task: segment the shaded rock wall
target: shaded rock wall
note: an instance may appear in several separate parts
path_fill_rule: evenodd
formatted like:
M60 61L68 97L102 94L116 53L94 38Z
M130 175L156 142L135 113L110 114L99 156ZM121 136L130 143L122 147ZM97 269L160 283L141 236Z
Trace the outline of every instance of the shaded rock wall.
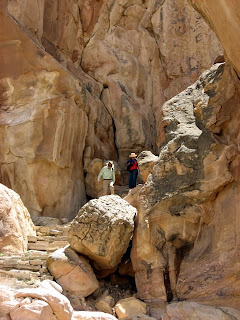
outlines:
M0 82L1 124L0 128L1 144L1 161L0 181L19 193L31 214L72 218L85 201L84 173L94 158L118 160L122 167L130 151L140 152L144 148L156 152L163 138L162 134L161 107L164 102L192 83L203 70L207 69L222 50L217 39L206 24L185 0L177 1L144 1L140 0L126 1L87 1L14 0L8 1L4 0L0 5L6 9L1 24L1 53Z
M220 41L226 52L227 56L237 72L240 76L240 70L239 53L240 49L239 44L240 20L239 11L240 13L240 3L236 0L224 0L220 1L212 0L189 0L189 3L193 5L201 14L205 19L217 35Z

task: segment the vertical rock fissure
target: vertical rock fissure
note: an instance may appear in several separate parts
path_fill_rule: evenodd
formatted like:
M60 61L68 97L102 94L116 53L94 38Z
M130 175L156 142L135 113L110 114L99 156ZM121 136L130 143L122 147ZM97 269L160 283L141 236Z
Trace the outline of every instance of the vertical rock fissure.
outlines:
M167 302L171 302L173 298L172 287L171 289L170 279L168 266L164 272L164 283L166 291L167 301Z

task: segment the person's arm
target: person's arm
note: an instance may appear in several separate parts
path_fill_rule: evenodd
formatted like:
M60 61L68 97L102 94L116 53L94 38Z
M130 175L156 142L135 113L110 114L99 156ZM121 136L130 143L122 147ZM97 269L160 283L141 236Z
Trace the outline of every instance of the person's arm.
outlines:
M103 175L103 168L102 168L99 174L97 179L98 181L98 183Z

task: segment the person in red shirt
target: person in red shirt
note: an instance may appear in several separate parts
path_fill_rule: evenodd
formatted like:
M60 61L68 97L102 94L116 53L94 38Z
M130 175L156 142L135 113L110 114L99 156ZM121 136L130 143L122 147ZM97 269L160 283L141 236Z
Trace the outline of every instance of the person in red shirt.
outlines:
M131 158L127 161L127 169L129 173L129 189L135 188L136 186L137 179L138 173L138 163L136 157L138 156L134 153L132 153L128 156Z

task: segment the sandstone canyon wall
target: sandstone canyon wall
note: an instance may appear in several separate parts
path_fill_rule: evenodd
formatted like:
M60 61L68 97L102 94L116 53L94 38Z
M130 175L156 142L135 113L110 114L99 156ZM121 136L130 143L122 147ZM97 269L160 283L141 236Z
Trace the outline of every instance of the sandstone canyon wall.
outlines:
M239 1L235 0L223 0L219 1L215 0L189 0L189 3L195 7L200 13L211 27L217 35L226 52L226 54L230 62L234 67L239 76L240 72L240 62L239 58L240 48L239 43L240 21L239 13L240 11L240 5Z
M240 90L238 72L239 57L234 56L233 43L224 41L227 34L237 38L239 25L239 8L236 1L215 3L217 1L191 1L199 9L222 40L229 64L217 64L203 74L196 83L163 105L163 120L165 139L160 151L159 160L139 194L138 218L136 224L132 256L139 293L143 299L157 299L164 301L175 299L199 302L206 304L239 308L239 279L238 275L239 257L239 218L240 212L239 192L240 183L239 168L240 164L239 127L240 116L239 103ZM239 52L236 44L235 53Z
M90 163L94 158L119 160L121 166L125 162L130 151L140 152L144 148L156 152L162 139L161 104L194 82L202 71L210 67L214 60L222 51L220 44L206 24L185 0L177 1L85 1L15 0L9 1L3 0L1 4L1 108L1 160L0 181L18 192L32 214L72 218L85 201L85 192L84 171L87 175Z

